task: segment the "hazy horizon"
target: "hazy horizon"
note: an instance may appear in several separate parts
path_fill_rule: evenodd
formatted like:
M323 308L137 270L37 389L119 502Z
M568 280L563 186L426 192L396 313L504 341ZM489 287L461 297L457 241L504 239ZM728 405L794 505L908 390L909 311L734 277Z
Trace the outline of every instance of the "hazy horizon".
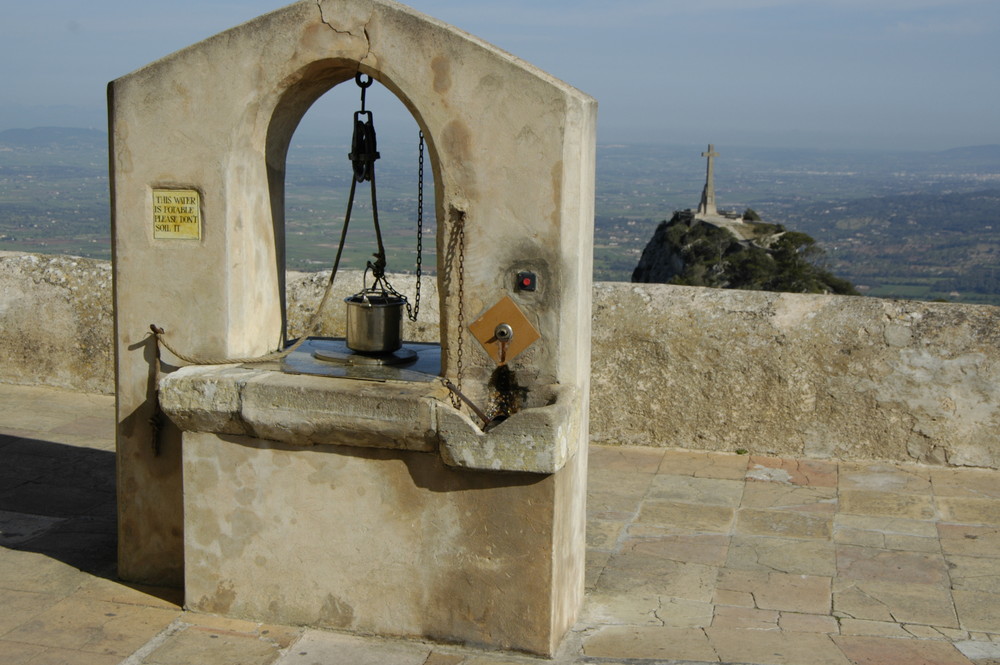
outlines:
M849 145L823 146L804 145L800 146L770 145L759 143L715 143L716 149L735 150L739 153L762 151L771 151L792 153L803 152L840 153L858 155L868 153L905 155L910 154L943 153L956 150L994 148L1000 153L1000 142L980 144L953 145L942 148L925 149L909 147L887 149L868 146L853 147ZM308 127L305 121L293 138L292 145L319 147L330 145L347 146L350 140L340 132L325 132L316 126L321 123L316 117L307 115ZM621 147L680 148L699 153L705 149L706 143L681 143L665 141L625 141L605 140L599 133L596 147L606 150ZM392 126L384 132L381 121L378 126L380 143L390 142L401 143L412 142L415 130L407 125L406 120L394 118ZM49 124L45 125L0 127L0 133L11 131L58 130L65 129L97 132L106 138L108 130L104 127L91 127Z
M537 2L511 0L502 4L477 0L409 0L411 6L488 41L594 96L599 101L599 142L638 143L897 150L934 150L1000 143L996 113L1000 99L1000 4L992 0L702 0L624 0L616 4L588 0ZM177 50L284 5L281 0L175 0L167 10L156 4L109 0L88 4L55 0L48 3L7 3L0 31L0 68L5 85L0 100L0 129L47 126L106 128L105 84ZM312 131L309 115L302 131Z

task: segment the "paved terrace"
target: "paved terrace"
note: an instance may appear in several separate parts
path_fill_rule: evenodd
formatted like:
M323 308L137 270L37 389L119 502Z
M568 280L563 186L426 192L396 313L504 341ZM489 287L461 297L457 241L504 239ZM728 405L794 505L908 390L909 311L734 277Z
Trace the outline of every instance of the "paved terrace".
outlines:
M715 663L822 665L1000 664L1000 472L907 465L841 463L659 449L591 447L586 606L555 662L604 664ZM286 626L274 626L183 612L177 590L134 587L115 581L113 398L41 388L0 385L0 661L5 665L77 664L82 665L300 664L345 665L492 665L546 662L532 657L410 641L382 640Z

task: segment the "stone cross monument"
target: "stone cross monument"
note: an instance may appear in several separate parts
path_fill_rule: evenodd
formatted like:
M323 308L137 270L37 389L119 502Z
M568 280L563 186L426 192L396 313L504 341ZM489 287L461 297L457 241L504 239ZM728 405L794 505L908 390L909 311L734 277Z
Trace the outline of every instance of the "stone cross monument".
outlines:
M714 186L714 158L719 156L719 153L715 152L713 144L709 144L707 152L701 153L701 156L707 158L707 168L706 183L702 195L698 210L698 215L718 215L716 204Z

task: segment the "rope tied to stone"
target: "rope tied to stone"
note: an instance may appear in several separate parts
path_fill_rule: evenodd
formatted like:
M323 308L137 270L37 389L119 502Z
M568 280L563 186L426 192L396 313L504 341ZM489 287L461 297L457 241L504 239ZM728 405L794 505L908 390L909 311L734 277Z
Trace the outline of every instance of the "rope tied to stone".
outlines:
M302 334L292 345L284 349L258 356L240 357L233 358L223 357L211 357L195 356L183 353L170 344L165 338L166 332L163 328L155 324L150 324L150 330L157 344L166 349L177 358L191 365L250 364L280 360L291 354L307 341L308 337L315 335L319 332L321 315L325 309L332 293L336 274L338 270L347 229L346 220L342 234L341 242L332 271L323 295L318 306L311 315ZM159 360L159 352L156 359Z
M163 335L167 334L164 329L152 323L150 329L158 344L161 345L177 358L191 365L209 365L257 363L280 359L288 355L305 341L305 336L301 337L296 343L286 349L259 356L230 358L224 357L205 357L188 355L180 351L170 344Z

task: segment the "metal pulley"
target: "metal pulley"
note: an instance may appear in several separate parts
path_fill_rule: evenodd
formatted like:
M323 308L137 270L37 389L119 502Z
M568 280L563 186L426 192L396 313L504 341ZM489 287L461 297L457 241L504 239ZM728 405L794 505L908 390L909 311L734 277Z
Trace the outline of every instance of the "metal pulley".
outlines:
M352 163L356 182L372 181L374 174L374 161L381 157L377 149L377 142L372 113L365 108L365 95L367 88L372 85L373 79L369 76L365 82L362 78L362 73L357 73L355 79L356 83L361 89L361 110L354 112L354 129L352 139L352 149L348 156Z

